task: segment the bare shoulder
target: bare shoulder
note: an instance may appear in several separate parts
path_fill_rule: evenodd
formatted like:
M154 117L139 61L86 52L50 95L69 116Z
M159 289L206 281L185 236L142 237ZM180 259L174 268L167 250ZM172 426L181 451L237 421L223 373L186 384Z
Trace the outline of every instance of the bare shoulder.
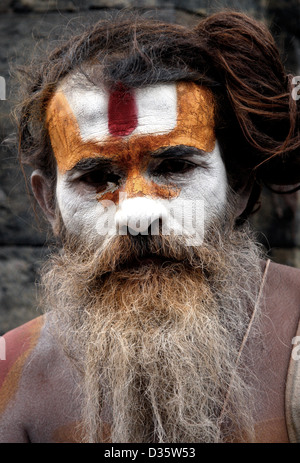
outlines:
M17 391L19 381L26 361L36 346L40 337L42 328L44 324L44 317L41 316L21 326L10 331L3 336L3 351L4 353L3 358L0 362L0 413L2 413Z
M74 388L74 376L70 365L60 346L58 346L49 329L46 317L41 316L9 332L5 336L6 359L0 362L0 442L48 442L52 440L52 435L57 427L64 426L75 413L72 408L77 402L70 397Z
M0 362L0 440L4 442L10 441L13 442L26 442L27 438L24 430L20 424L19 416L17 420L17 410L13 406L17 397L25 366L36 346L39 340L44 322L44 317L39 317L21 326L10 331L3 336L2 341L2 356ZM15 417L15 424L10 427L10 419L13 413Z

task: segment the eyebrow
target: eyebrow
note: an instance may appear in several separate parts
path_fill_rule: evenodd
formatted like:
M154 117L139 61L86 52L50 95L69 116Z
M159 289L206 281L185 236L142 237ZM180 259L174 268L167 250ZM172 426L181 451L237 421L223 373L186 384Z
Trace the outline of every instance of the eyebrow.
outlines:
M96 158L88 158L82 159L73 166L73 167L67 172L72 173L79 170L83 171L87 171L92 170L96 168L106 168L111 166L113 162L112 160L105 158L98 157Z
M162 148L156 151L151 153L151 157L157 158L184 157L200 156L202 157L206 156L206 152L195 147L183 145L178 145L174 146Z
M186 157L199 156L204 157L208 153L195 147L188 146L184 145L175 145L177 146L165 147L161 148L155 151L150 153L152 158L159 158L164 159L178 157ZM106 158L101 158L101 156L98 156L94 158L86 158L82 159L73 166L73 167L67 172L71 174L77 171L87 171L87 172L96 168L106 168L110 167L115 164L116 164L116 160L105 157Z

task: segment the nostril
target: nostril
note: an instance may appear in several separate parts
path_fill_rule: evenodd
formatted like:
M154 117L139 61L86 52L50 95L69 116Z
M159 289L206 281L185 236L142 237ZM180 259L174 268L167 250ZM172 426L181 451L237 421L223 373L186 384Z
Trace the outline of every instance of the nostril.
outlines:
M141 221L139 220L136 221L133 227L127 224L119 225L117 231L119 235L127 235L129 234L133 236L142 235L159 235L162 231L162 219L160 218L156 218L158 219L153 220L148 227L142 227L141 225Z

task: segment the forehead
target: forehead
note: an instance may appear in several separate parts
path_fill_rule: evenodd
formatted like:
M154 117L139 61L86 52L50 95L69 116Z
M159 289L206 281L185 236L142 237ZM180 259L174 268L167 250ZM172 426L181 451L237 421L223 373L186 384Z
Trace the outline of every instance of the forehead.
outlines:
M93 85L84 75L78 74L64 80L59 87L50 101L47 110L46 120L52 146L58 165L59 170L63 172L72 168L79 160L98 156L117 157L126 154L130 157L132 153L141 152L151 152L166 146L186 145L195 147L208 152L214 148L215 139L214 130L214 112L215 108L213 95L209 89L199 86L192 82L162 83L141 88L129 89L120 84L110 87L103 84Z

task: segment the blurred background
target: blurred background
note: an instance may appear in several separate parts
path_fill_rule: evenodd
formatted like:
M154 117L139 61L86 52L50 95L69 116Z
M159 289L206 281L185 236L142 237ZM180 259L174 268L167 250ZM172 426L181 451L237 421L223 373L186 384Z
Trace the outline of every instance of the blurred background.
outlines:
M135 8L152 17L189 26L196 24L202 17L227 7L245 12L267 24L274 36L279 48L287 71L300 76L300 0L243 0L239 1L179 0L168 1L154 0L0 0L0 76L6 81L5 100L3 93L3 85L0 94L0 143L16 131L11 114L14 97L13 85L9 75L10 64L26 62L36 50L42 48L44 43L54 42L67 30L75 30L85 24L107 16L114 9ZM9 330L39 315L37 307L37 286L40 268L49 253L50 233L47 224L41 219L37 220L30 191L28 191L18 163L16 152L0 144L0 335ZM260 209L251 219L254 227L259 233L259 238L274 261L300 268L300 203L298 193L280 196L264 189Z

